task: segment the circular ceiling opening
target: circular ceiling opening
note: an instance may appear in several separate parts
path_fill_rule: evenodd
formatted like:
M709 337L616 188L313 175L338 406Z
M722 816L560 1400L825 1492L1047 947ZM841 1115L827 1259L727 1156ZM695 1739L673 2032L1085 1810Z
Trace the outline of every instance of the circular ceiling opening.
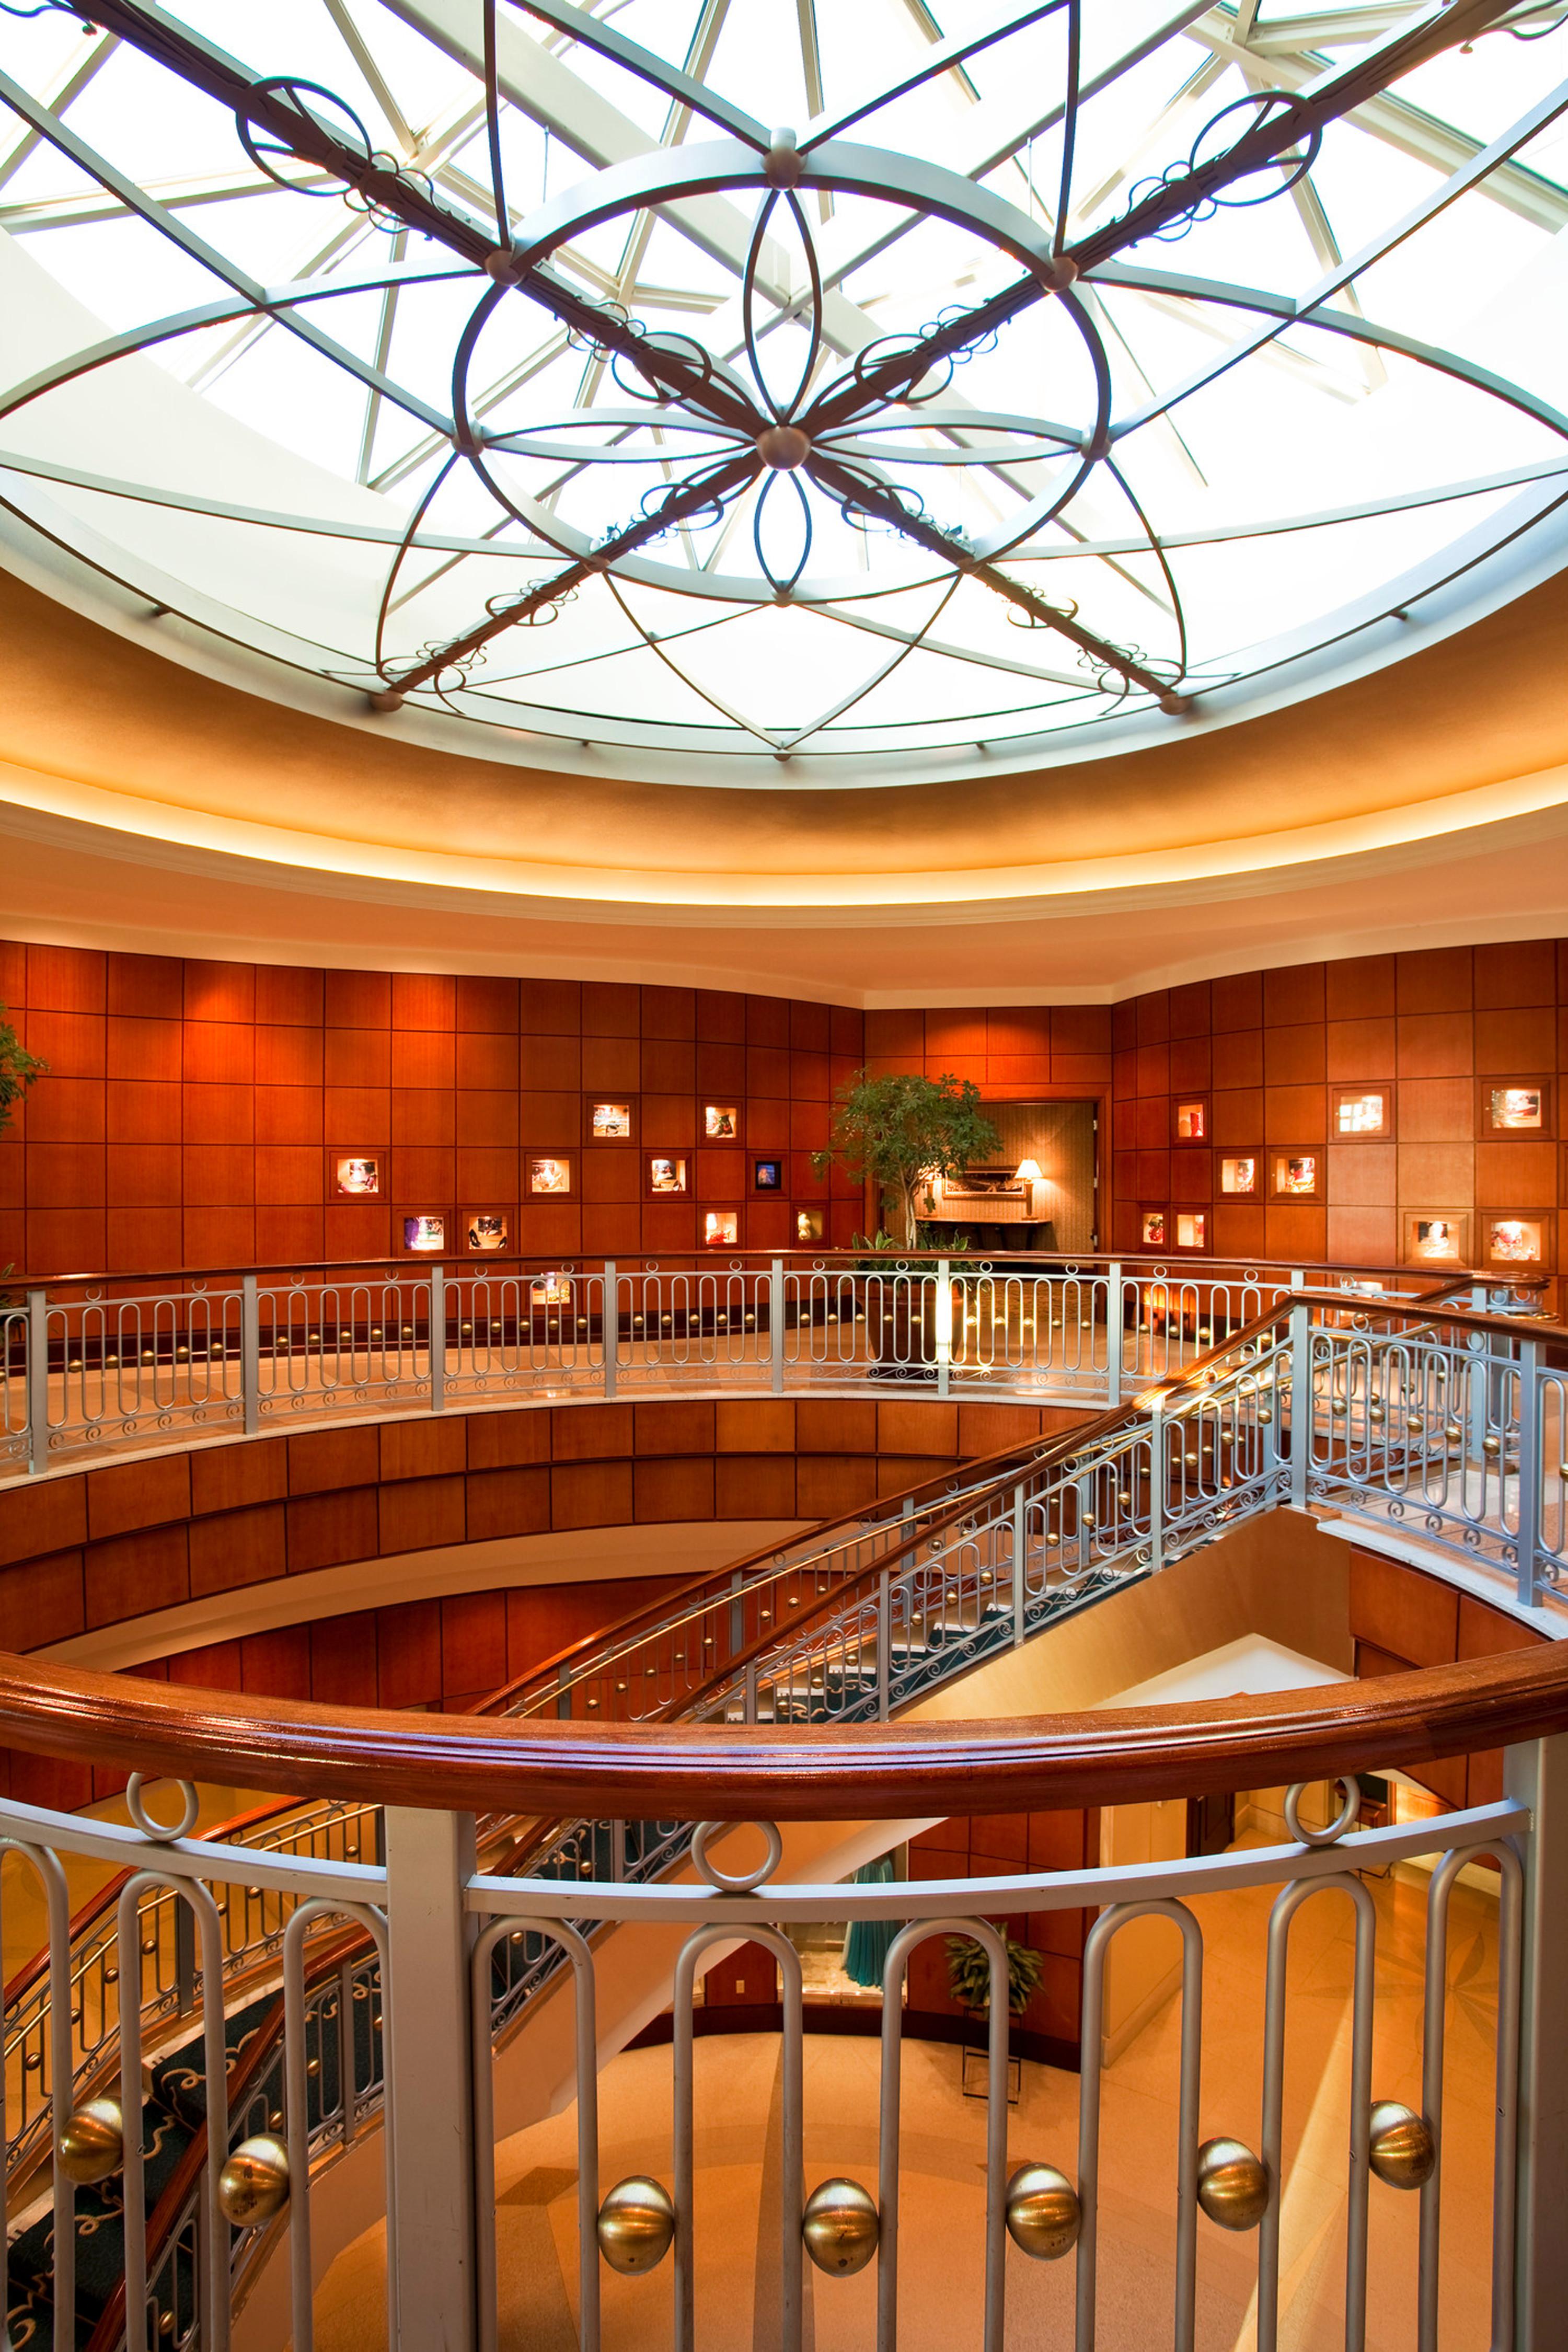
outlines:
M1555 405L1568 272L1568 6L1360 5L1314 10L962 0L634 0L592 10L563 0L295 0L267 11L0 0L0 284L14 382L0 404L0 494L14 519L214 644L536 762L587 743L616 764L706 781L894 782L984 756L1024 764L1103 749L1323 682L1325 662L1391 658L1402 625L1543 560L1568 487L1568 420Z

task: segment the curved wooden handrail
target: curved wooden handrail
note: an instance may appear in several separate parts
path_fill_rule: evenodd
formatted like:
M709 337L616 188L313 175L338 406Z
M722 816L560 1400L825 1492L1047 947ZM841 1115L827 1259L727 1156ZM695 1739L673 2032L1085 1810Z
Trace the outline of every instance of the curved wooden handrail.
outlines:
M1061 1272L1071 1266L1089 1276L1115 1262L1131 1278L1181 1279L1199 1275L1246 1281L1286 1278L1280 1269L1304 1270L1302 1261L1186 1255L991 1249L971 1254L921 1248L883 1253L816 1246L772 1249L703 1245L671 1258L668 1253L649 1255L648 1262L658 1273L726 1272L732 1258L763 1267L776 1258L837 1275L895 1270L901 1265L949 1263L955 1274L1000 1262L1040 1272ZM19 1290L100 1286L116 1293L144 1284L237 1284L246 1274L266 1280L311 1276L416 1276L434 1263L479 1279L504 1269L514 1276L563 1268L589 1276L599 1262L579 1249L550 1256L505 1253L469 1258L451 1252L427 1259L388 1253L373 1258L294 1260L235 1266L190 1265L123 1271L66 1270L12 1276L12 1286ZM1425 1279L1427 1270L1418 1266L1338 1262L1311 1268L1335 1279L1370 1275L1409 1282ZM1433 1276L1435 1297L1469 1282L1498 1286L1503 1276L1479 1269L1447 1268ZM617 1260L623 1276L648 1271L640 1254ZM1542 1286L1526 1276L1511 1286L1520 1288Z
M894 1818L1104 1804L1318 1779L1380 1765L1408 1766L1568 1728L1568 1642L1548 1642L1538 1650L1391 1675L1373 1681L1191 1704L992 1720L794 1727L649 1722L595 1727L561 1718L510 1720L271 1701L263 1709L237 1696L0 1656L0 1738L26 1748L181 1777L271 1782L284 1790L462 1811L690 1820Z

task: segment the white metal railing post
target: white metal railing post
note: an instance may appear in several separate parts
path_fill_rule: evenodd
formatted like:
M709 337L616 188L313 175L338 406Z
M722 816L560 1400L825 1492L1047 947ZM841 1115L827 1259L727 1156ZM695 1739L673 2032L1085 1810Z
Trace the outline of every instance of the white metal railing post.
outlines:
M938 1262L934 1299L933 1329L937 1372L937 1392L943 1400L950 1394L952 1344L952 1292L949 1260L943 1256Z
M1523 1962L1517 2137L1517 2197L1514 2254L1517 2320L1505 2352L1553 2352L1563 2340L1563 2315L1568 2307L1568 2231L1563 2228L1563 2185L1568 2178L1568 2036L1563 2032L1559 1992L1562 1955L1568 1947L1568 1734L1508 1748L1504 1759L1505 1793L1531 1808L1531 1833L1521 1843L1524 1869Z
M1107 1292L1108 1402L1112 1407L1118 1407L1122 1401L1125 1354L1123 1320L1124 1315L1122 1269L1120 1261L1111 1260L1108 1267Z
M616 1376L618 1354L619 1296L617 1270L615 1261L606 1260L604 1265L601 1326L602 1339L601 1349L604 1370L604 1395L606 1401L614 1400L616 1392Z
M878 1600L878 1644L877 1665L878 1691L878 1720L889 1721L890 1709L890 1655L891 1613L890 1572L884 1569L879 1576Z
M428 1350L431 1409L437 1412L445 1410L447 1366L447 1278L444 1265L437 1265L431 1266L429 1280L429 1302Z
M258 1278L253 1273L242 1276L240 1330L240 1377L244 1430L247 1435L255 1435L260 1431L259 1335L259 1306Z
M26 1383L28 1430L28 1465L30 1473L40 1473L47 1467L48 1450L48 1358L47 1293L42 1288L32 1288L26 1293Z
M1026 1510L1024 1483L1020 1480L1013 1489L1012 1523L1013 1571L1012 1576L1013 1637L1016 1647L1023 1643L1026 1630Z
M1310 1458L1313 1434L1314 1416L1311 1368L1310 1308L1305 1302L1297 1302L1289 1309L1290 1413L1290 1502L1296 1507L1304 1509L1308 1500ZM1276 1433L1278 1438L1278 1385L1276 1381ZM1295 1286L1300 1278L1292 1275L1292 1283Z
M388 1956L383 2006L388 2023L384 2061L395 2244L395 2303L400 2345L445 2352L474 2352L476 2338L476 2241L469 1958L474 1923L465 1909L465 1888L476 1867L474 1818L423 1809L387 1807L384 1817Z
M1520 1340L1518 1351L1519 1420L1517 1486L1517 1598L1522 1605L1534 1606L1540 1598L1538 1580L1542 1492L1542 1352L1540 1340L1530 1337ZM1502 1462L1506 1481L1507 1432L1504 1428Z
M784 1273L782 1258L772 1259L769 1278L769 1327L772 1393L777 1397L784 1393L784 1326L785 1306Z
M1151 1569L1159 1571L1163 1566L1163 1540L1166 1497L1166 1426L1164 1415L1164 1398L1163 1393L1154 1396L1150 1411L1150 1517Z

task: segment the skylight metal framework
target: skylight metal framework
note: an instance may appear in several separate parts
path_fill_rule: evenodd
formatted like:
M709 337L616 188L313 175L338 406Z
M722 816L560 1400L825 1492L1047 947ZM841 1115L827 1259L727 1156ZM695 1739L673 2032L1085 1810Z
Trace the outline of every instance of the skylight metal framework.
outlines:
M0 483L12 513L200 630L359 692L380 712L432 710L526 736L531 756L581 740L622 752L900 771L912 751L1047 756L1053 741L1158 728L1382 627L1532 532L1568 499L1568 420L1536 370L1517 376L1420 331L1422 257L1479 204L1527 241L1568 225L1558 125L1568 110L1563 10L1466 0L1262 16L1258 6L1106 7L1101 0L954 0L942 19L919 0L875 0L881 40L860 57L809 0L795 0L802 126L783 131L741 97L774 14L754 0L633 0L615 13L567 0L301 0L265 36L299 62L235 58L213 36L255 33L202 0L175 14L139 0L0 0L0 96L17 129L0 143L0 227L38 258L117 226L159 240L212 295L56 350L0 396ZM273 507L153 463L110 475L79 438L83 386L153 356L208 399L238 404L281 334L360 391L342 499ZM1322 557L1336 532L1367 572L1356 597L1272 583L1273 627L1218 623L1214 552L1296 543ZM223 573L222 556L248 530L350 583L328 631ZM1303 456L1252 468L1249 515L1204 511L1215 439L1275 432L1277 405ZM1384 485L1333 411L1376 416L1378 400L1416 414L1426 463ZM287 276L270 284L244 258L272 220L307 236ZM1519 41L1529 101L1498 121L1498 77L1468 62ZM141 138L109 136L100 100L118 73L138 77ZM1278 247L1288 282L1258 286L1209 263ZM1297 480L1333 492L1336 428L1363 494L1289 500ZM82 22L84 54L51 57L40 19ZM1450 121L1426 99L1477 81L1475 117ZM167 563L176 514L188 519L191 580ZM209 168L184 169L179 146L201 126ZM351 551L389 548L378 583ZM1477 519L1457 541L1438 526L1454 510ZM921 151L924 121L945 127L940 155ZM1410 201L1390 205L1369 154Z

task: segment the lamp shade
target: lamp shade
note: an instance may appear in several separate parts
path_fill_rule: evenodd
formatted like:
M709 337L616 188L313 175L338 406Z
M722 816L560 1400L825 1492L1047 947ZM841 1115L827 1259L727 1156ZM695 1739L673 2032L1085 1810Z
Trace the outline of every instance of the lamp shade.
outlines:
M1025 1158L1018 1165L1015 1171L1015 1181L1024 1181L1034 1182L1044 1181L1044 1172L1037 1161L1032 1158Z

